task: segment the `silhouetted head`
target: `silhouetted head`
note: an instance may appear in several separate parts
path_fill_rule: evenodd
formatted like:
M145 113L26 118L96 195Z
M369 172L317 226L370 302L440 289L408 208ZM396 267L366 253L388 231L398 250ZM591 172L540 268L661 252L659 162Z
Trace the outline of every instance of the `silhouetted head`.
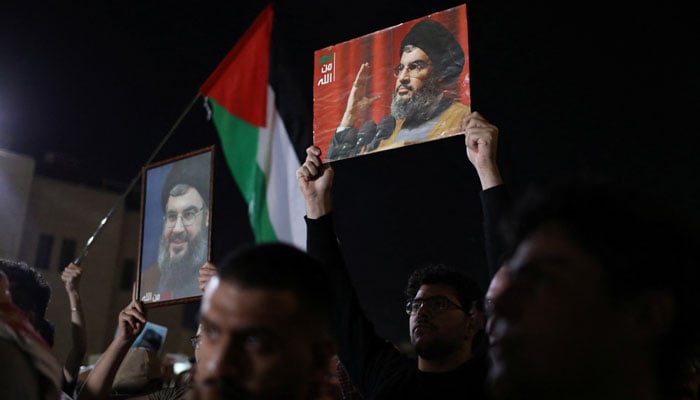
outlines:
M649 372L658 390L667 394L677 392L687 358L698 341L700 308L697 294L698 268L694 253L698 247L695 234L670 213L665 204L650 201L649 195L612 182L593 182L576 180L558 183L532 191L519 202L508 225L510 248L506 262L510 272L510 282L495 304L492 324L493 364L490 374L497 392L506 395L554 397L566 390L595 396L609 395L628 383L621 377Z
M252 399L275 398L306 399L325 382L330 358L335 352L328 330L332 298L328 279L325 270L319 262L300 250L285 244L271 243L244 247L230 255L224 262L217 265L218 275L211 279L204 293L201 309L201 338L198 351L198 365L194 381L203 387L222 392L226 395Z

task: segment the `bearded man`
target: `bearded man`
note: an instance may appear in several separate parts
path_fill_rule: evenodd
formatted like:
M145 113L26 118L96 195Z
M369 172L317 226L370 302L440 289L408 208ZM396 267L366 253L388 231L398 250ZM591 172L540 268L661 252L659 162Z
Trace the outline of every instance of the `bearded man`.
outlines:
M332 290L335 296L331 331L338 345L338 357L353 385L364 399L462 399L477 400L487 398L486 387L487 360L481 346L483 319L478 307L483 295L478 285L459 269L436 263L415 270L409 278L405 293L411 343L417 357L410 357L404 354L393 344L378 335L360 304L344 260L340 243L335 232L331 191L334 175L332 163L321 163L321 149L312 145L307 150L307 157L296 173L298 183L306 203L307 251L325 264L331 278ZM496 163L498 129L475 111L466 123L465 145L468 158L477 171L483 191L480 195L483 202L485 239L490 264L495 265L500 256L501 248L496 228L509 203L507 193Z
M159 244L157 265L151 265L142 274L140 291L143 301L154 301L192 297L201 295L198 280L198 270L208 259L209 194L208 163L201 162L200 157L193 157L174 164L165 182L161 197L163 208L163 229Z
M371 104L378 100L380 96L370 97L366 96L370 77L370 65L366 62L360 67L349 96L346 110L329 147L327 158L331 160L447 137L461 133L471 111L470 107L455 100L453 95L456 91L453 87L463 70L465 63L464 51L453 34L438 22L427 19L415 24L402 40L399 51L400 61L393 69L395 80L390 115L384 117L377 127L372 121L368 121L357 131L355 125ZM372 140L365 145L362 141L352 139L366 135L370 125L374 131Z

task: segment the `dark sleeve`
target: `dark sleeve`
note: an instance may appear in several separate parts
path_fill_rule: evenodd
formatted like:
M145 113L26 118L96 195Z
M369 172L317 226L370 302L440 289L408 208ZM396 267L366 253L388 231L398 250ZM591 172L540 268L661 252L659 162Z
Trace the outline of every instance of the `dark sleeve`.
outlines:
M61 374L63 375L62 382L62 391L67 394L71 394L71 398L76 397L74 396L77 383L77 377L70 382L66 381L65 374Z
M365 397L394 374L408 360L392 344L377 335L373 325L363 311L344 262L334 228L332 213L317 219L305 218L307 226L307 251L326 265L330 273L334 297L334 317L332 321L332 330L338 346L338 356L353 383Z
M485 251L489 270L489 276L492 277L502 264L502 258L505 251L505 242L501 230L501 222L504 216L509 212L512 205L512 200L508 191L505 185L502 184L483 191L480 194L482 206Z

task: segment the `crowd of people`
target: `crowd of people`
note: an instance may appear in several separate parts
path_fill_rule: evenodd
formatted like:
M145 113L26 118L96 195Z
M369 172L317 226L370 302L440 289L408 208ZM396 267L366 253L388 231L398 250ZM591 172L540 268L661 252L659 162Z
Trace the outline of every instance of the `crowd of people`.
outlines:
M576 399L698 400L700 380L700 272L694 253L699 243L694 227L664 204L656 202L616 181L562 180L512 198L496 164L499 129L477 112L443 94L464 67L465 56L450 34L436 22L423 21L402 40L389 125L372 123L369 142L357 116L377 98L366 97L369 64L361 65L345 113L326 155L331 160L455 134L464 134L466 156L480 180L486 266L426 264L413 271L405 287L410 353L380 336L365 313L353 285L334 226L332 193L334 170L320 148L311 146L295 176L306 204L307 250L283 243L251 244L232 249L223 260L207 261L209 188L200 187L193 167L170 171L162 192L163 226L159 241L159 260L147 269L140 284L146 295L139 297L135 284L131 302L118 314L116 334L93 367L81 374L88 341L80 291L81 266L70 263L61 275L70 304L71 347L65 360L58 360L52 351L54 327L45 317L52 290L40 273L22 261L0 260L0 355L5 367L0 375L0 399L218 399L363 400L380 399L545 400ZM136 342L148 323L145 301L201 296L199 326L192 340L194 368L170 377L158 356L158 339ZM485 267L491 280L485 291L466 271Z
M8 260L0 261L0 353L8 366L0 376L0 399L106 399L110 398L209 399L619 399L698 399L700 348L700 297L697 290L699 269L693 253L698 243L692 227L665 205L643 197L618 182L572 180L556 182L512 198L496 166L498 128L474 111L464 121L466 157L476 170L482 186L483 234L491 284L484 290L468 275L465 267L430 263L413 271L405 290L412 356L378 335L363 310L353 286L333 224L332 190L334 174L331 163L321 163L321 149L311 146L295 175L306 203L307 251L282 243L251 244L232 250L225 259L199 267L196 285L202 294L199 327L193 341L195 367L165 385L161 363L151 363L153 349L131 346L147 324L146 309L134 291L131 302L118 314L117 334L88 374L78 374L85 357L87 339L79 289L82 267L71 263L61 273L70 304L72 347L66 360L58 360L52 352L53 326L44 316L52 292L42 275L26 263ZM124 375L137 375L130 385L118 384Z

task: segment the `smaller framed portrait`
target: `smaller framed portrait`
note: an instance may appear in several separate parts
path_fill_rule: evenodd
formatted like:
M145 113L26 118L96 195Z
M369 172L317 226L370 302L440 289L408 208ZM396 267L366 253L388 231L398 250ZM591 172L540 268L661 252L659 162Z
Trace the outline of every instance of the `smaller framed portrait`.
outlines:
M135 339L130 348L135 348L139 347L144 348L155 353L160 354L166 339L168 328L165 326L157 324L147 321L141 333ZM118 328L116 328L114 334L115 338L118 333Z
M214 146L201 149L144 167L142 175L141 224L139 248L139 260L137 268L137 297L148 307L195 301L201 298L202 293L198 284L198 270L210 259L210 245L213 190L213 168Z

